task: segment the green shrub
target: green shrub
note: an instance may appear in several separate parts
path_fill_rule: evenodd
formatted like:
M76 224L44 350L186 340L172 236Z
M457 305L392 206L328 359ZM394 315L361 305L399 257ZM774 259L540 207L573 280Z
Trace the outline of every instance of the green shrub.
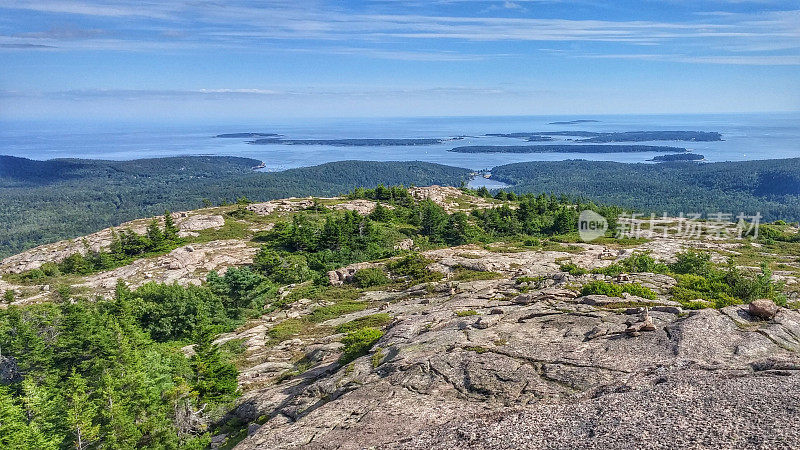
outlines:
M623 292L636 296L652 300L657 298L656 293L650 289L638 283L630 283L619 285L597 280L584 285L581 290L581 295L605 295L611 297L622 297Z
M748 303L759 298L768 298L778 301L782 301L781 286L771 281L771 274L766 265L762 265L761 273L756 275L747 274L732 265L725 271L710 269L707 276L693 274L675 275L678 282L672 289L673 300L677 301L688 307L703 305L693 301L699 299L712 303L717 308L744 303Z
M287 319L275 325L272 329L268 330L267 334L271 341L276 342L282 342L300 334L309 326L300 319Z
M560 266L560 270L574 276L578 276L586 274L587 270L579 266L572 262L568 262Z
M678 274L684 274L707 275L713 268L710 255L711 254L691 251L678 253L676 256L677 258L676 262L669 264L668 266L671 271Z
M8 289L3 294L3 301L6 303L11 303L15 300L16 294L14 290Z
M604 295L612 297L621 297L623 291L621 286L598 280L597 281L593 281L582 286L581 291L581 295Z
M476 311L472 310L463 310L459 311L456 311L456 316L461 317L473 316L478 314Z
M411 253L399 259L387 264L387 269L393 274L400 277L406 277L416 281L424 282L429 281L440 281L444 276L442 273L428 270L427 266L432 262L418 253Z
M630 283L622 285L623 293L628 293L635 296L641 297L646 299L655 300L657 297L656 293L649 288L645 287L638 283Z
M336 333L348 333L363 328L382 328L393 320L391 315L384 313L380 313L362 317L342 324L336 327Z
M358 287L365 288L375 286L380 286L388 284L390 281L385 272L380 268L374 267L376 268L365 268L356 271L353 276L353 281Z
M338 362L343 365L348 363L359 357L367 354L372 346L383 336L383 332L377 329L367 327L348 333L342 340L344 347L343 352Z

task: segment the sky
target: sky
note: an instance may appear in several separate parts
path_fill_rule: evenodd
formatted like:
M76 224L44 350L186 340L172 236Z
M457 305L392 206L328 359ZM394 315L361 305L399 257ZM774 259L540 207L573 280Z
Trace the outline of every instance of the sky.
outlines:
M67 119L172 120L252 118L629 114L800 111L800 0L620 0L603 2L590 0L388 0L338 1L306 0L220 1L0 0L0 119Z

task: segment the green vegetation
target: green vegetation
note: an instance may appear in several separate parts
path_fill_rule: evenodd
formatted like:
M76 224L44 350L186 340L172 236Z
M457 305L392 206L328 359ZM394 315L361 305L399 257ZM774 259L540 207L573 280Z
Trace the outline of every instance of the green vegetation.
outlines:
M384 313L379 313L352 320L340 325L336 329L336 333L348 333L363 328L371 327L372 328L382 328L387 325L392 321L392 317L388 314Z
M460 311L456 311L455 313L457 317L466 317L473 316L478 314L476 311L472 310L462 310Z
M581 295L604 295L612 297L622 297L623 292L636 296L651 300L655 300L657 297L656 293L638 283L613 284L603 281L598 280L585 284L581 289Z
M781 292L782 286L771 279L771 272L764 263L759 274L749 274L731 265L724 269L710 268L699 273L688 273L677 275L678 284L672 289L673 299L680 302L689 308L705 307L705 304L696 302L696 300L701 300L719 308L731 305L750 302L760 298L768 298L782 305L786 305L786 299Z
M669 269L665 264L657 262L653 257L646 253L637 252L629 257L603 268L595 269L591 272L604 274L610 276L616 276L622 273L630 272L647 273L667 273Z
M571 262L560 265L560 270L574 276L579 276L588 273L587 269L582 268Z
M119 233L112 230L111 244L108 250L91 251L87 248L85 254L79 253L72 254L59 263L48 262L43 264L40 268L31 270L15 276L20 281L28 281L39 282L47 278L59 277L63 274L86 275L127 265L136 259L144 257L162 254L170 251L182 244L183 240L178 237L178 228L175 224L168 210L164 215L164 225L163 229L156 218L148 226L145 234L141 235L131 230L126 230Z
M387 162L345 161L280 172L256 172L251 169L261 161L246 158L197 156L136 160L132 161L64 160L39 161L0 155L0 194L4 207L0 212L0 221L6 228L0 243L0 257L4 257L37 245L83 235L130 220L157 215L168 209L173 211L192 209L213 204L230 204L244 196L255 201L310 195L324 196L344 193L356 186L373 187L379 184L394 185L402 184L429 185L433 184L457 186L468 177L469 170L421 162Z
M359 287L364 288L376 286L380 286L388 284L390 281L385 272L380 268L365 268L356 271L353 276L353 282Z
M706 159L703 155L695 153L679 153L675 154L658 155L651 159L651 161L658 162L687 161L700 161Z
M319 323L327 320L336 318L340 316L365 309L369 306L366 302L344 301L332 305L320 307L312 311L309 317L309 320L314 323Z
M741 212L750 215L760 212L766 221L781 219L792 221L800 220L800 159L789 159L699 164L666 163L656 164L632 164L592 161L528 162L500 166L492 169L492 178L513 185L514 192L556 192L648 213L677 215L682 212L712 214L718 212L737 214Z
M386 267L394 276L404 278L416 282L422 282L437 281L443 278L443 273L431 271L426 268L431 262L418 253L411 253L395 261L389 262Z
M181 288L177 286L150 285L131 292L121 283L114 300L92 302L78 298L58 305L44 304L0 310L0 345L5 355L14 355L24 378L22 382L0 388L1 435L2 448L33 448L50 449L75 447L77 442L85 448L103 447L118 448L203 448L208 445L211 427L225 412L237 395L237 370L212 340L218 331L231 329L232 319L225 313L230 299L217 297L207 288ZM186 358L178 349L188 343L194 343L194 356ZM187 303L186 308L172 308Z
M344 365L359 357L367 354L372 346L383 336L383 332L378 329L367 327L350 332L341 340L344 345L343 352L339 360L340 364Z

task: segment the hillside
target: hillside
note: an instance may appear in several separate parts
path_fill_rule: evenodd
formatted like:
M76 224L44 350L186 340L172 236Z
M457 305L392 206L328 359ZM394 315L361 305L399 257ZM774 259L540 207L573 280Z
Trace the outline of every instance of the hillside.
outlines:
M492 178L511 184L516 192L541 192L571 195L617 205L643 212L668 213L674 215L696 213L712 214L718 212L737 214L743 212L752 215L759 211L766 220L800 221L800 159L791 159L699 164L671 163L647 164L630 164L596 161L570 161L515 163L492 168Z
M458 185L468 177L468 170L421 162L383 163L363 161L345 161L280 172L256 172L251 170L261 162L247 158L201 156L134 160L130 161L74 160L37 161L0 155L0 197L4 206L0 212L0 221L6 228L0 236L0 258L45 243L80 236L133 219L160 214L167 210L183 210L197 208L207 204L233 203L241 196L260 201L295 196L342 194L357 186L373 187L379 184L427 185L431 184Z
M758 239L738 239L735 225L702 228L697 236L682 235L687 223L673 218L655 224L662 232L644 237L614 237L614 232L588 244L577 239L577 211L593 210L623 230L652 224L615 219L623 210L548 196L500 194L496 198L450 187L384 188L354 190L347 197L297 198L211 207L136 221L78 239L46 245L0 261L0 291L5 302L0 309L0 400L14 428L5 435L52 449L70 442L76 426L62 412L75 413L93 432L92 443L107 443L112 435L123 447L230 448L564 448L578 446L629 448L683 446L768 448L800 445L793 423L800 405L785 393L800 384L799 229L787 224L762 225ZM36 399L42 406L30 417L23 412Z

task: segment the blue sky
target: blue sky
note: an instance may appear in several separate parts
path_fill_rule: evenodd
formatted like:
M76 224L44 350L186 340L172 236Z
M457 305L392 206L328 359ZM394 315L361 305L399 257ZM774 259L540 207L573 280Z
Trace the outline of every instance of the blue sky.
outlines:
M800 1L742 0L593 1L501 0L227 1L143 1L1 0L0 15L0 118L52 118L157 119L444 115L683 113L778 111L800 110Z

